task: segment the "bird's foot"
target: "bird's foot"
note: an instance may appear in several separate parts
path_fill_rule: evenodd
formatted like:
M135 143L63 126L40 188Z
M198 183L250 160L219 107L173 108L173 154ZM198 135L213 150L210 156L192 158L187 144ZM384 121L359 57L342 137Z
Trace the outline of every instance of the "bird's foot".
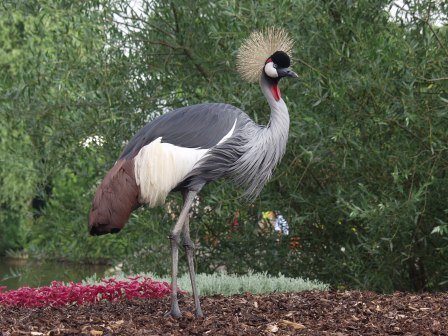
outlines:
M175 310L171 309L173 310L171 310L164 315L164 317L169 318L167 317L172 317L176 319L180 318L181 316L182 318L182 315L179 309Z
M168 316L172 316L174 318L180 318L182 315L179 306L178 299L178 295L177 291L174 291L170 294L171 298L171 309L168 315ZM178 285L174 284L174 288L178 287L176 286Z
M195 313L196 318L202 318L203 316L202 310L201 309L197 309L196 308Z

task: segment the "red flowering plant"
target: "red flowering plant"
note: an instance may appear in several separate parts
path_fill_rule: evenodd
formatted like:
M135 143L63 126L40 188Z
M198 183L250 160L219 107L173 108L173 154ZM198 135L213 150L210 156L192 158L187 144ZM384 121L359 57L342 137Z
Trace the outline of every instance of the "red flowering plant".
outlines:
M74 283L64 284L63 282L53 281L50 286L39 287L37 288L23 287L16 290L4 291L7 288L0 286L0 305L29 307L60 306L70 304L82 304L98 302L102 300L115 301L122 299L129 299L140 298L144 299L153 298L161 298L167 296L171 291L170 285L166 282L160 282L145 277L135 276L122 280L118 280L111 278L102 280L100 284L88 285L90 284Z

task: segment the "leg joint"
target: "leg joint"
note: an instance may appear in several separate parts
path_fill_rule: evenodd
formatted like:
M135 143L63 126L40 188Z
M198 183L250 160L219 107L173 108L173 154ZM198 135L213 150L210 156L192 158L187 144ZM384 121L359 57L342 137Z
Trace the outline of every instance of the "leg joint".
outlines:
M172 242L176 242L178 245L180 242L180 234L178 233L172 232L168 237Z
M187 240L185 240L184 244L183 244L186 250L190 250L194 251L195 249L195 244L189 239Z

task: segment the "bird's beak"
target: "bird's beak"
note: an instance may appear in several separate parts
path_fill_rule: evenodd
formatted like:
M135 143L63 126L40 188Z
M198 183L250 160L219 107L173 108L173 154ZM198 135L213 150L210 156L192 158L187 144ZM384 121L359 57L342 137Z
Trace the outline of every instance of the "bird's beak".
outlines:
M279 77L287 77L298 78L298 75L293 71L289 68L280 68L282 69L277 69L277 74L278 72Z
M294 71L290 70L289 69L288 76L294 78L298 78L299 76Z

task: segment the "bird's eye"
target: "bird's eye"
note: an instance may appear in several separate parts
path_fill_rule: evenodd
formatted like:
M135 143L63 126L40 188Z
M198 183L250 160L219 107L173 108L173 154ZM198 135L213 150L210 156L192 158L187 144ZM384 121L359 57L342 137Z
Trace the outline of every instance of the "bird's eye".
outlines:
M273 67L276 69L277 68L277 64L273 63Z

